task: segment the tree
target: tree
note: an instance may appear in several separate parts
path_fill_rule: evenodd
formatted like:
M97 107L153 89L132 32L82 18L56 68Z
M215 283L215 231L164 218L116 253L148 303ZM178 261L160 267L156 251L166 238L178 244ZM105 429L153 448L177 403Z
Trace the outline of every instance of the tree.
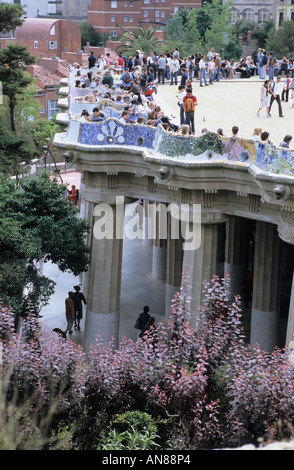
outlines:
M28 297L36 305L47 303L53 289L52 281L44 277L38 276L28 276L26 269L26 263L29 258L42 259L46 262L50 260L59 267L61 271L70 271L77 275L87 270L89 259L89 249L85 244L84 237L88 230L88 223L84 220L76 217L76 210L72 208L65 196L65 188L51 179L48 172L33 177L25 178L18 184L12 180L1 177L0 182L1 197L0 204L0 273L0 294L7 305L12 305L19 315L24 305L24 288L29 283L31 288Z
M82 22L79 26L81 33L81 41L82 49L88 42L93 46L98 46L101 41L101 37L100 36L91 24L87 22Z
M34 153L33 149L29 141L28 137L23 135L17 134L7 127L6 123L0 122L0 172L5 175L16 176L19 174L20 170L19 163L24 162L29 163Z
M212 2L208 2L199 9L192 8L188 13L182 14L178 13L170 18L167 24L167 44L177 46L180 51L186 55L201 52L205 53L213 46L215 51L224 54L225 46L229 42L233 35L232 29L229 23L229 18L231 14L231 3L223 5L221 0L212 0ZM179 36L176 35L179 30Z
M294 23L291 21L284 21L280 29L271 29L269 33L268 37L266 41L266 50L274 52L277 58L281 58L285 56L289 59L294 58L294 53L293 55L294 47Z
M117 50L126 52L130 55L135 55L136 50L141 50L146 55L157 50L161 43L158 39L154 37L156 29L151 27L147 29L139 27L135 27L130 33L124 35L124 41L129 44L124 44L118 47Z
M21 18L24 13L23 7L19 4L15 4L1 3L0 6L0 31L3 33L7 33L11 30L14 30L17 26L21 26L25 20Z
M3 86L3 93L8 99L9 110L11 130L14 132L16 131L15 118L15 110L16 106L20 101L25 92L27 87L34 81L29 74L25 72L25 67L36 62L36 57L29 53L25 47L14 44L10 44L5 48L0 51L0 80Z

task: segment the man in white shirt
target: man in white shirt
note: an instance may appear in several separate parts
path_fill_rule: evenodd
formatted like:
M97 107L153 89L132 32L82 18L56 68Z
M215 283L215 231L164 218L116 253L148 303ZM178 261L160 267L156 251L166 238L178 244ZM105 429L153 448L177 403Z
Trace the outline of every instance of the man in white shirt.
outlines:
M200 85L202 88L202 82L204 79L205 86L207 86L206 73L206 64L204 60L204 55L202 55L200 61L199 61L200 79Z
M173 85L175 81L175 85L177 85L177 79L180 66L179 61L174 55L170 63L170 71L171 81L170 85Z
M281 103L279 88L280 88L280 83L281 77L277 75L276 79L271 85L269 90L271 95L270 101L269 110L268 114L271 116L270 112L273 101L276 100L278 104L279 112L279 117L284 117L283 114Z
M213 57L214 59L215 54L214 49L215 48L211 47L207 54L207 59L210 61Z

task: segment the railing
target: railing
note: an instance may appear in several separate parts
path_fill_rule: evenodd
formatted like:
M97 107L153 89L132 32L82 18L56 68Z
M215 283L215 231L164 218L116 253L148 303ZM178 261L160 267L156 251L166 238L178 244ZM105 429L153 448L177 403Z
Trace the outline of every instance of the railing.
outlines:
M124 123L113 117L97 123L82 123L77 120L70 118L68 129L66 133L56 134L55 145L62 142L63 146L67 144L71 145L80 144L91 148L109 146L144 148L159 156L165 156L180 161L198 162L219 161L238 163L244 165L254 165L266 172L294 176L294 149L276 147L270 143L262 143L251 139L223 137L216 133L208 132L196 136L182 135L164 130L161 126L153 127L148 125Z

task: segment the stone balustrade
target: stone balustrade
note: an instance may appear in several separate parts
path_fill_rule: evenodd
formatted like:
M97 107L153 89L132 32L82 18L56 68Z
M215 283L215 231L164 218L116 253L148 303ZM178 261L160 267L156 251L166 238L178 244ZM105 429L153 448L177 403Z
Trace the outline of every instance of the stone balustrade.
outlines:
M71 115L67 132L55 135L55 143L63 142L63 147L68 145L81 144L91 147L97 146L97 150L103 146L137 147L147 149L160 157L163 156L192 163L206 163L210 161L221 161L248 166L254 165L265 173L271 173L294 177L294 149L288 149L277 147L270 143L262 143L249 139L224 137L212 132L208 132L195 136L187 136L165 131L161 126L154 127L146 125L124 123L115 117L106 117L111 113L119 115L115 105L107 106L102 101L99 106L105 114L106 119L101 122L79 123L77 115ZM94 107L92 103L83 109L91 111Z

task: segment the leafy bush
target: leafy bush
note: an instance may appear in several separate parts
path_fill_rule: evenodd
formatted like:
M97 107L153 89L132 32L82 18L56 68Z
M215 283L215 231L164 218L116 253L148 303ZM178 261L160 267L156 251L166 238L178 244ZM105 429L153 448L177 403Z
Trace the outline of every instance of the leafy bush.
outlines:
M183 274L183 286L173 299L169 321L149 330L143 337L135 342L124 338L117 348L112 341L106 347L98 340L86 357L81 347L70 341L42 332L33 311L28 305L28 316L22 321L21 333L14 332L14 316L12 310L0 304L0 343L2 350L0 412L0 448L25 449L29 448L98 449L212 449L291 437L294 414L294 401L293 392L294 380L293 367L287 351L277 349L271 354L245 344L241 321L241 312L239 296L232 304L228 305L229 277L220 280L216 275L210 282L204 282L205 298L199 312L196 328L191 328L190 315L189 279Z

